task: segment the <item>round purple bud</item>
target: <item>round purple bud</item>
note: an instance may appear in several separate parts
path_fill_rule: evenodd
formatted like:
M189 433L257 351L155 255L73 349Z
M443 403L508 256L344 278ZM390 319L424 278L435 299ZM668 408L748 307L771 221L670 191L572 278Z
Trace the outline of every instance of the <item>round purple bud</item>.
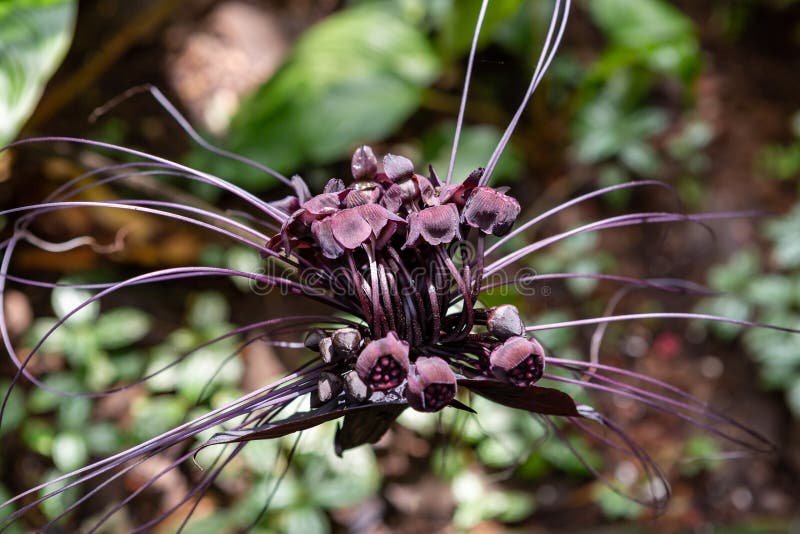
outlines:
M396 183L411 177L414 173L414 167L412 161L406 157L390 154L388 154L384 157L383 162L384 172L391 181Z
M360 378L374 390L379 391L391 389L400 385L408 373L410 363L408 358L409 346L405 341L401 341L394 332L389 332L386 337L372 341L362 350L356 362L356 370Z
M533 338L529 339L515 335L493 350L490 356L490 370L495 377L518 387L529 387L539 380L543 375L545 364L544 348Z
M353 155L351 165L352 175L356 181L365 180L371 180L377 174L378 166L377 159L372 150L369 146L364 145L356 149Z
M362 337L359 331L354 328L342 328L335 331L332 336L332 344L337 354L344 356L351 356L357 351L362 341Z
M511 337L520 336L524 333L524 324L521 319L518 309L513 305L507 304L494 307L488 310L487 319L487 329L490 334L500 339L504 340Z
M424 412L434 412L443 409L455 398L457 388L455 374L445 361L437 357L419 357L411 368L405 393L406 398L410 406L416 410Z

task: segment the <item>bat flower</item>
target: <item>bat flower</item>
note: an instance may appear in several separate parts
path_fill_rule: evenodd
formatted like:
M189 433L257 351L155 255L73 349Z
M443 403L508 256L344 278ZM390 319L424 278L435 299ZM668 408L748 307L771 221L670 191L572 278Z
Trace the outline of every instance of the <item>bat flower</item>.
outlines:
M270 175L294 194L274 205L221 178L151 154L102 142L64 137L21 140L10 146L54 141L117 152L131 161L94 170L65 183L40 203L0 212L12 221L10 236L0 244L0 298L10 283L55 289L58 285L9 273L18 246L40 247L55 254L96 241L84 239L56 245L34 237L35 222L59 210L92 209L131 211L188 225L262 255L270 266L252 270L191 265L150 271L118 281L71 287L94 292L55 322L36 344L20 353L12 343L7 317L0 315L0 333L15 373L0 410L0 421L11 393L23 379L59 395L94 398L119 394L157 376L210 345L242 336L297 354L297 369L199 416L194 409L185 422L136 445L34 487L0 503L0 530L25 517L41 530L95 531L174 470L183 470L202 449L214 446L220 458L197 475L191 488L135 528L137 532L152 531L155 525L180 509L192 514L205 494L217 492L220 473L250 441L274 439L338 419L333 448L338 453L378 440L406 408L429 412L450 409L471 411L467 392L535 415L561 439L567 426L628 457L649 480L664 479L655 462L619 425L591 406L576 403L563 389L617 398L677 417L737 446L759 451L773 450L768 440L681 390L646 375L604 364L593 349L586 360L566 359L547 351L536 338L536 332L648 319L697 319L797 332L793 330L705 314L679 313L608 314L555 323L525 324L519 310L509 303L486 309L480 302L487 291L499 287L519 292L517 303L526 301L522 289L533 281L582 279L678 294L703 293L696 284L601 274L557 273L533 275L511 269L542 249L579 234L647 224L728 219L750 213L688 214L665 212L629 213L592 222L511 248L504 245L538 223L588 200L627 189L666 186L652 181L632 181L602 188L576 197L516 225L521 205L511 194L489 185L498 161L545 69L552 60L566 25L569 3L557 0L541 63L516 113L490 159L459 184L452 180L463 116L462 105L447 174L440 179L431 166L428 177L416 173L410 158L387 154L380 172L377 157L368 146L357 147L351 161L352 184L333 177L315 197L299 177L288 178L261 164L198 140L211 153L245 163ZM319 314L288 315L283 309L265 309L265 315L177 356L167 366L105 391L61 391L29 369L50 337L72 316L108 297L147 284L168 284L187 279L202 283L212 277L243 280L258 288L279 290L282 298L302 298L329 311ZM244 216L162 200L127 198L110 201L81 201L83 191L142 174L204 184L240 201L249 211ZM121 480L128 493L92 516L93 525L70 525L69 513ZM82 487L83 492L55 516L40 513L41 503ZM195 140L202 139L156 88L148 90ZM126 478L138 465L158 463L145 482ZM630 498L660 507L669 491ZM478 35L468 56L472 67ZM196 438L213 435L199 446ZM305 398L309 409L296 407Z

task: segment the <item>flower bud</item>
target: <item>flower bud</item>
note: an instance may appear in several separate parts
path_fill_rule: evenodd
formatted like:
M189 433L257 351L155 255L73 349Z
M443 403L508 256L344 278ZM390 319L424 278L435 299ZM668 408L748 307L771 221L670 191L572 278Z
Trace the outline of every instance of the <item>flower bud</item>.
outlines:
M368 387L360 377L356 371L352 370L343 375L344 381L344 389L346 394L349 399L358 402L362 402L368 398L370 393Z
M320 340L319 345L319 349L321 357L324 363L331 363L335 356L333 345L331 337L325 337Z
M378 166L377 159L372 150L369 146L364 145L358 148L354 153L352 158L351 167L352 174L355 180L371 180L377 174Z
M524 324L521 320L518 309L513 305L505 304L489 309L487 317L487 329L490 334L502 340L515 336L521 336L524 332Z
M406 377L410 365L408 356L409 348L408 344L398 338L394 332L389 332L385 338L372 341L363 349L356 362L356 370L360 378L374 390L379 391L391 389L400 385Z
M317 352L320 350L319 347L320 341L325 337L325 333L319 329L314 329L308 333L304 341L304 346L309 349Z
M414 172L414 167L412 161L406 157L390 154L384 156L383 162L384 172L391 181L396 183L411 177Z
M495 348L490 355L490 370L495 377L518 387L529 387L542 377L545 365L544 349L534 338L528 339L518 336L510 338L501 345Z
M333 332L332 339L333 347L337 354L341 356L351 356L357 351L360 346L362 339L360 332L354 328L342 328Z
M428 412L438 411L447 406L455 397L457 387L455 375L449 365L439 357L419 357L411 368L408 377L408 382L405 392L406 399L411 407L419 411Z
M318 400L322 403L326 403L341 393L343 389L343 382L340 376L327 372L323 372L319 379L316 393Z

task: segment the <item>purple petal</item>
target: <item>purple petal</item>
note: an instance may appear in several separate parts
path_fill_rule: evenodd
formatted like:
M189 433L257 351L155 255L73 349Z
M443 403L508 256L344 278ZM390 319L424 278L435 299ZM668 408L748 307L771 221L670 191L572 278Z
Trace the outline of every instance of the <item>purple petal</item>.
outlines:
M303 204L303 209L313 215L320 216L333 214L339 209L340 205L339 195L336 193L323 193L312 198Z
M421 211L418 219L421 227L420 232L423 238L428 243L435 246L444 243L450 243L459 233L459 216L457 208L454 204L447 204L440 206L435 206L427 208Z
M477 187L467 199L461 219L470 226L480 229L484 233L499 236L505 235L511 228L521 210L519 203L514 198L498 192L490 187Z
M370 224L362 217L357 208L342 210L331 217L331 226L333 235L340 245L349 250L353 250L359 247L370 238L372 231Z
M330 218L319 221L312 222L312 233L317 242L320 246L323 254L326 258L335 259L343 255L344 249L339 245L334 237Z

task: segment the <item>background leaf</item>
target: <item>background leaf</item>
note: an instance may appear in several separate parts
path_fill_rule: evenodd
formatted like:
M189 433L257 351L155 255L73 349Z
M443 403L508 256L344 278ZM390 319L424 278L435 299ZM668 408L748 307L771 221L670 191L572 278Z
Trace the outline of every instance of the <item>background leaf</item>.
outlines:
M228 148L285 172L295 171L303 165L328 163L344 156L359 143L377 141L389 135L418 107L423 89L435 79L439 72L439 61L427 38L394 10L391 4L380 3L354 7L335 14L308 31L297 44L289 60L275 76L242 105L231 126L232 135L228 143ZM264 189L273 181L261 172L229 167L230 163L211 158L199 162L204 166L253 190Z
M0 146L4 146L14 138L33 110L41 95L45 84L62 60L71 41L77 8L76 2L69 0L15 0L0 2L0 118Z

